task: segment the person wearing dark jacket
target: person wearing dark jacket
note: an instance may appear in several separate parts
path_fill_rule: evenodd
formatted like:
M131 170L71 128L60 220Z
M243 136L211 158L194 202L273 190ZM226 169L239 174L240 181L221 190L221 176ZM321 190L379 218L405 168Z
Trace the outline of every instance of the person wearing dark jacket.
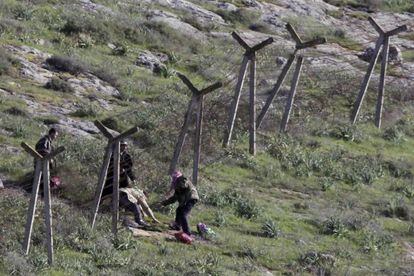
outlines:
M57 138L58 134L57 130L55 128L51 128L48 133L48 134L44 136L36 143L35 148L35 149L40 155L45 156L49 154L53 151L53 147L52 142ZM51 162L51 167L53 166L54 162Z
M198 193L194 185L186 178L181 174L174 182L174 194L160 203L164 206L166 206L175 202L179 204L176 210L175 224L176 228L175 230L179 230L182 226L182 231L188 235L191 235L189 224L187 218L192 209L199 199Z
M127 146L128 146L126 141L120 141L120 175L119 186L120 190L119 205L124 208L124 209L133 213L135 221L138 225L132 224L130 226L147 226L146 222L142 218L142 213L139 206L137 202L131 201L126 192L121 190L123 188L127 188L131 187L129 179L130 180L135 183L136 178L133 172L133 163L131 155L127 151ZM110 162L107 174L106 182L104 187L101 199L104 199L112 195L113 191L114 161L112 155Z
M48 132L48 134L44 136L37 142L35 146L35 150L43 157L49 154L53 151L53 147L52 143L58 136L58 132L55 128L51 128ZM44 196L43 181L43 176L42 174L40 181L41 184L39 188L39 192L40 192L42 197ZM52 159L49 162L50 170L54 170L56 166L55 165L55 161L56 160ZM36 160L34 160L34 169L36 165ZM35 173L34 171L33 175L33 177Z

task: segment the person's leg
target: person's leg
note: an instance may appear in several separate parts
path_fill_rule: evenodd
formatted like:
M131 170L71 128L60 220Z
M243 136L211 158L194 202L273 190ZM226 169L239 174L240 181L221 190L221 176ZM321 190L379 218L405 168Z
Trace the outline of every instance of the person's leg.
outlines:
M181 225L184 233L191 235L191 231L188 223L188 219L187 218L192 209L196 202L195 200L190 200L190 201L186 203L183 207L183 209L181 217Z
M153 213L144 197L139 197L138 200L139 204L143 211L143 213L147 214L148 216L152 218L154 222L159 222L155 217L155 215Z
M180 229L182 225L183 208L182 206L178 206L176 210L175 223L174 227L172 228L177 228L174 230L180 230Z
M124 193L120 193L120 206L124 208L124 209L133 213L134 215L135 222L139 223L140 224L143 222L142 217L142 215L137 204L133 203L130 200L129 202L128 196Z

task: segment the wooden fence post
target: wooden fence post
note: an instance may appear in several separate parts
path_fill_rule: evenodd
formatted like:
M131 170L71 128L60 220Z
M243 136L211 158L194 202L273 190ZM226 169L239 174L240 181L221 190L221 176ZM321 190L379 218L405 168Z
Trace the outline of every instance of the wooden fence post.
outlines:
M192 92L192 96L190 101L186 112L184 118L184 122L182 127L174 150L174 154L172 160L170 164L169 173L170 174L176 169L181 152L188 130L191 119L193 115L195 105L197 105L196 124L196 130L194 142L193 170L192 182L196 185L198 181L198 173L201 149L202 128L203 110L203 100L205 95L221 87L222 87L222 83L218 82L206 88L199 90L195 87L187 77L182 74L178 73L176 74L190 90Z
M48 160L47 160L43 162L43 171L42 173L43 177L44 199L45 202L44 207L45 218L46 230L46 240L48 252L48 263L51 264L53 263L53 254L54 256L53 247L53 241L52 218L51 204L50 183L50 177L49 164Z
M44 215L46 230L46 242L48 254L48 264L52 266L54 257L53 246L52 214L51 207L50 180L50 171L49 164L50 160L60 153L64 151L65 147L60 147L46 156L43 156L34 149L22 141L21 145L25 151L29 153L35 160L35 174L32 189L32 193L30 201L25 229L25 236L23 244L23 250L26 255L29 253L30 244L33 225L40 182L41 177L43 176L43 188L45 205L44 203Z
M118 228L117 225L119 218L119 192L120 170L120 141L127 138L137 132L139 128L134 127L122 133L117 136L112 135L106 127L99 121L95 121L94 124L108 140L105 152L103 163L100 171L97 188L95 195L92 217L91 222L93 229L95 225L103 190L104 188L111 158L113 158L113 167L112 196L112 234L117 235Z
M245 55L243 55L243 59L242 64L239 71L238 80L236 85L235 92L231 105L227 125L227 129L225 130L225 134L223 142L223 147L228 147L231 140L232 133L239 103L241 92L246 74L247 68L247 66L249 62L249 57Z
M113 155L114 157L113 168L114 172L113 176L114 176L113 183L112 204L113 202L112 213L112 232L115 236L117 233L117 225L119 217L119 192L120 170L120 142L119 140L115 142L115 143Z
M259 128L271 104L275 97L278 93L292 65L295 60L296 56L295 52L294 54L290 55L290 56L287 62L284 66L281 73L278 78L277 82L273 88L267 100L266 101L264 106L258 117L256 125L258 129Z
M288 23L286 27L291 36L296 43L295 50L293 54L291 54L287 62L283 68L281 73L267 100L258 117L257 122L257 128L259 128L268 111L269 108L276 95L279 91L292 65L295 60L297 52L304 49L326 43L326 38L317 38L311 41L303 42L299 35L297 33L295 29ZM288 122L291 109L293 104L294 96L296 92L296 88L299 80L300 72L303 61L303 57L300 57L300 61L298 58L297 65L295 75L292 82L290 94L285 110L280 128L281 131L286 131L286 127Z
M382 53L382 60L380 81L378 89L378 95L376 108L375 123L379 129L381 125L381 121L383 102L385 82L386 72L388 59L389 45L389 41L390 37L398 34L402 32L407 31L407 25L403 25L396 28L390 31L386 32L383 29L371 16L368 19L370 23L379 34L379 37L376 43L374 54L371 59L368 67L367 72L361 84L361 87L351 115L351 120L352 124L355 124L361 108L364 97L368 88L369 82L371 78L373 72L380 52L381 47L383 48Z
M236 85L234 98L233 99L229 111L229 115L223 141L223 147L228 147L230 143L231 139L240 98L241 92L246 74L248 62L250 64L249 106L249 152L254 155L256 151L256 123L255 100L255 88L256 84L255 80L256 64L256 52L273 42L273 38L269 38L259 43L252 47L247 44L237 33L233 32L232 36L245 50L242 63L238 77L238 81Z
M254 51L251 55L250 64L250 69L249 92L249 153L253 155L257 154L256 153L256 55Z
M291 88L289 96L285 109L280 128L281 133L282 132L286 132L287 126L287 124L289 120L290 114L293 104L297 86L300 76L301 69L303 62L303 57L299 55L297 62L294 74L291 85Z
M201 149L202 126L203 116L203 95L198 96L198 106L196 120L196 129L194 145L194 150L193 171L193 184L197 186L198 180L198 171L200 159Z
M389 37L385 37L384 40L383 48L382 53L382 57L381 72L379 86L377 102L376 110L375 123L378 129L379 128L381 127L382 112L383 106L384 96L385 80L388 61L389 47Z

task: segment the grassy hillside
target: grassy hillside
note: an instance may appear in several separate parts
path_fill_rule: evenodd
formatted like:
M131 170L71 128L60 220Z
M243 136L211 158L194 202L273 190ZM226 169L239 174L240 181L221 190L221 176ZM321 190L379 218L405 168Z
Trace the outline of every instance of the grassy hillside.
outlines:
M245 1L227 1L241 8L236 12L220 10L204 1L193 1L222 16L227 24L203 24L190 14L145 1L131 5L106 0L94 1L112 11L88 12L71 1L57 0L15 1L6 0L0 3L0 89L7 92L0 95L0 174L8 180L6 189L0 190L0 274L71 275L75 274L176 275L208 274L213 275L266 274L357 275L366 274L413 275L414 241L414 121L413 89L397 81L388 83L385 104L384 124L381 131L373 127L377 80L370 86L357 126L349 125L349 115L363 75L358 71L350 72L339 67L317 69L306 62L287 134L276 134L287 95L286 86L282 90L258 134L258 156L248 155L248 106L246 98L242 98L232 146L226 150L220 146L242 50L228 36L210 35L201 41L166 24L149 20L150 12L158 9L171 12L203 33L227 33L235 29L241 32L259 26L257 12L249 8ZM198 188L201 198L190 219L193 230L199 221L212 227L217 234L215 238L188 246L172 241L133 237L128 229L122 228L117 239L110 234L111 217L106 207L100 215L96 229L92 231L89 224L90 204L95 190L105 142L98 133L79 138L63 132L56 144L66 146L66 151L58 160L58 172L63 180L62 189L53 194L53 209L56 262L52 268L47 265L42 214L43 202L39 201L31 251L27 257L20 254L29 196L20 186L32 169L33 162L18 146L23 140L32 145L52 125L59 123L60 118L51 112L32 113L32 102L48 107L68 108L67 118L83 122L98 119L111 128L121 132L136 124L141 130L132 138L131 149L140 186L150 193L149 202L156 203L168 188L169 179L166 173L190 94L188 90L175 75L175 71L184 72L200 89L218 80L224 81L224 88L206 97L201 171ZM258 88L260 104L278 72L273 63L276 56L287 57L291 49L285 45L275 45L258 54ZM28 46L51 55L52 59L38 60L38 54L26 53L23 59L53 69L55 79L43 85L28 78L21 71L23 64L9 47ZM119 90L119 96L104 95L93 89L79 92L70 85L73 78L84 80L89 73ZM169 58L164 67L155 73L134 64L142 50L165 54ZM189 135L179 166L187 175L191 174L192 139ZM156 209L156 213L165 224L173 218L175 208ZM339 40L329 26L317 30ZM271 36L276 31L262 27L260 31ZM361 47L347 36L344 42ZM105 108L96 98L107 102L111 108ZM289 19L293 23L308 19ZM312 37L314 33L304 33L300 35ZM336 1L336 5L352 1ZM408 51L403 54L410 59Z

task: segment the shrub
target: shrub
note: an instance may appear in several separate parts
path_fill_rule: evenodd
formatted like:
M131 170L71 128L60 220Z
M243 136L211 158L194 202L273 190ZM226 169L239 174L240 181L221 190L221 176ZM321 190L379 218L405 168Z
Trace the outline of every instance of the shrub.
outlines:
M379 250L381 250L387 247L394 242L392 236L384 233L379 233L376 231L369 230L365 230L363 234L362 243L363 250L368 253L369 252L375 252Z
M77 60L73 58L69 57L57 56L56 55L46 59L46 63L49 68L53 70L70 73L74 75L77 75L81 73L86 73L88 70L86 66L84 64Z
M305 268L308 272L310 272L315 275L331 275L331 270L334 266L336 261L335 257L329 254L316 252L315 251L311 251L301 255L298 260L300 265Z
M5 110L4 112L11 115L25 117L29 117L29 116L28 112L18 107L10 107L10 108Z
M6 252L4 256L3 255L5 266L6 264L7 268L9 275L27 275L32 269L32 267L22 255L12 251L13 252Z
M115 46L116 47L112 49L112 55L119 56L124 56L126 55L128 51L128 47L125 45L119 44Z
M336 217L330 217L322 223L322 229L321 229L323 234L337 236L335 237L340 237L345 235L349 232L348 231L345 224L344 223L340 218Z
M16 61L2 48L0 48L0 75L4 74L9 72L9 70Z
M48 89L64 92L69 93L73 93L74 91L74 90L67 81L63 80L59 78L54 77L48 81L45 85L45 88Z
M280 236L280 231L276 223L272 220L267 220L263 223L262 228L262 232L263 236L270 238L276 238Z
M339 124L333 128L330 132L329 134L330 136L335 138L340 139L347 141L361 142L363 137L362 133L356 126L348 124Z
M72 116L81 117L94 117L98 116L99 112L99 107L91 103L81 103L76 111L71 114Z
M119 131L119 124L117 120L112 117L109 117L101 121L102 124L108 128L114 130Z
M402 141L404 137L404 133L396 126L392 126L385 129L383 134L383 138L386 140L394 142L400 142Z
M409 209L405 203L404 204L404 199L401 197L393 197L388 203L387 209L383 212L385 216L392 217L396 217L405 220L410 220L411 216Z
M234 11L220 10L214 12L221 16L224 20L229 22L233 24L247 26L257 19L257 12L256 12L246 9L241 8Z
M412 179L409 183L409 181L405 181L400 184L396 184L398 185L395 187L393 187L393 190L400 193L409 199L414 198L414 182Z
M241 199L236 203L235 208L236 214L241 217L248 219L250 219L258 217L261 211L261 209L257 206L256 202L248 199Z
M105 68L103 68L99 67L101 68L96 68L92 70L92 73L100 79L108 83L112 86L118 88L120 87L119 81L116 75Z
M412 169L410 164L406 162L402 161L389 161L385 163L385 165L388 169L389 172L393 177L398 178L412 178L413 176L411 169Z
M223 212L222 211L218 211L214 214L213 223L212 221L213 225L214 225L218 227L221 227L226 225L226 218Z

